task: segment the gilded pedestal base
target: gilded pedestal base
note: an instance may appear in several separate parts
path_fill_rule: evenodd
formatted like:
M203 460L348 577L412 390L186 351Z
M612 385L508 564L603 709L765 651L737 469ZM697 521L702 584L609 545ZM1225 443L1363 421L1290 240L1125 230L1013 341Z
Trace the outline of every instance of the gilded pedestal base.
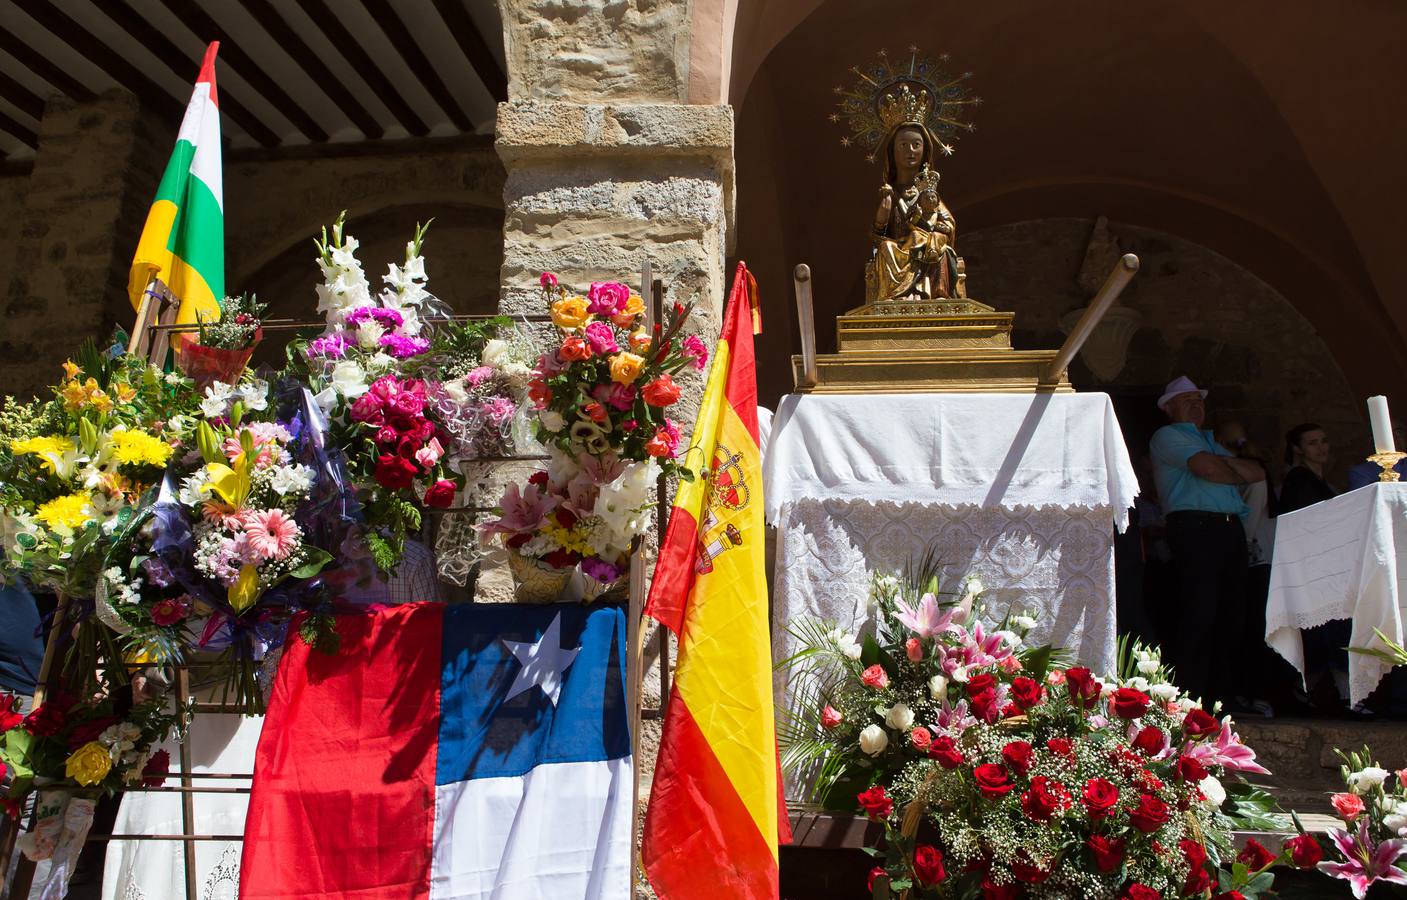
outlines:
M997 349L956 349L889 351L849 351L842 353L818 355L815 385L806 385L801 356L791 357L796 393L919 393L942 392L1053 393L1074 392L1064 372L1056 383L1042 383L1042 378L1059 351Z

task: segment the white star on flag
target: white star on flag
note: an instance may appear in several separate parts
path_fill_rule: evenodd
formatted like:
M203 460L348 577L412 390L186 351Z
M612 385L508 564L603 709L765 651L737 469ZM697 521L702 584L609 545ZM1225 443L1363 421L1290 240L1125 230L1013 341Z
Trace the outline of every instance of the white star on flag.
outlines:
M580 651L580 647L565 649L560 646L560 613L558 613L537 642L519 642L499 639L520 663L521 667L505 698L505 702L535 686L541 688L555 708L562 687L564 671L571 666Z

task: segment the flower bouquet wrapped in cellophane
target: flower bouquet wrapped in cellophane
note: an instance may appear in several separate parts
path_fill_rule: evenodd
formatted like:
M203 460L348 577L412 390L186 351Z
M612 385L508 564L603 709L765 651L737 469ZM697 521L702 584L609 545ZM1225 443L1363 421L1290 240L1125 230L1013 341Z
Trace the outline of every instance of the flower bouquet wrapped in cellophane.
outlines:
M860 637L825 622L792 626L806 648L783 663L794 671L794 703L780 730L784 767L796 778L812 780L815 799L834 808L860 809L885 827L886 841L868 881L873 897L1082 897L1137 900L1235 890L1250 898L1269 888L1268 864L1254 869L1234 861L1232 828L1247 818L1266 823L1272 803L1238 776L1263 771L1232 729L1232 722L1178 691L1155 651L1131 644L1120 676L1097 677L1085 667L1070 666L1050 647L1028 647L1024 638L1036 621L1016 610L986 610L981 584L970 578L958 592L959 603L944 603L932 572L913 578L875 577L870 599L876 622L874 633Z

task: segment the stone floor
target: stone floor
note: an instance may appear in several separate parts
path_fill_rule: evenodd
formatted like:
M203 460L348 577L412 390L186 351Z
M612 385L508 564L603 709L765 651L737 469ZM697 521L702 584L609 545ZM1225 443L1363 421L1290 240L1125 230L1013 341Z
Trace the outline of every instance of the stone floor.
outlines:
M1273 773L1269 776L1254 776L1251 780L1271 786L1284 809L1305 813L1332 813L1328 799L1330 794L1344 789L1339 772L1340 763L1334 749L1355 750L1370 746L1382 767L1394 770L1407 766L1407 722L1362 722L1327 719L1266 719L1247 717L1237 721L1237 730L1244 742L1256 751L1258 760Z

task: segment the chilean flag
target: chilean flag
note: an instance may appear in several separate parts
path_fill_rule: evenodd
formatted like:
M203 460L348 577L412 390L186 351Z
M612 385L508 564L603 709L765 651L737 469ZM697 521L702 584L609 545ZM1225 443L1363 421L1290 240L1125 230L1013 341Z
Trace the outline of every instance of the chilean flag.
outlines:
M621 606L418 603L338 618L339 651L325 654L292 637L281 662L258 751L242 859L240 897L259 898L611 898L629 896L632 781L625 683L626 616Z

